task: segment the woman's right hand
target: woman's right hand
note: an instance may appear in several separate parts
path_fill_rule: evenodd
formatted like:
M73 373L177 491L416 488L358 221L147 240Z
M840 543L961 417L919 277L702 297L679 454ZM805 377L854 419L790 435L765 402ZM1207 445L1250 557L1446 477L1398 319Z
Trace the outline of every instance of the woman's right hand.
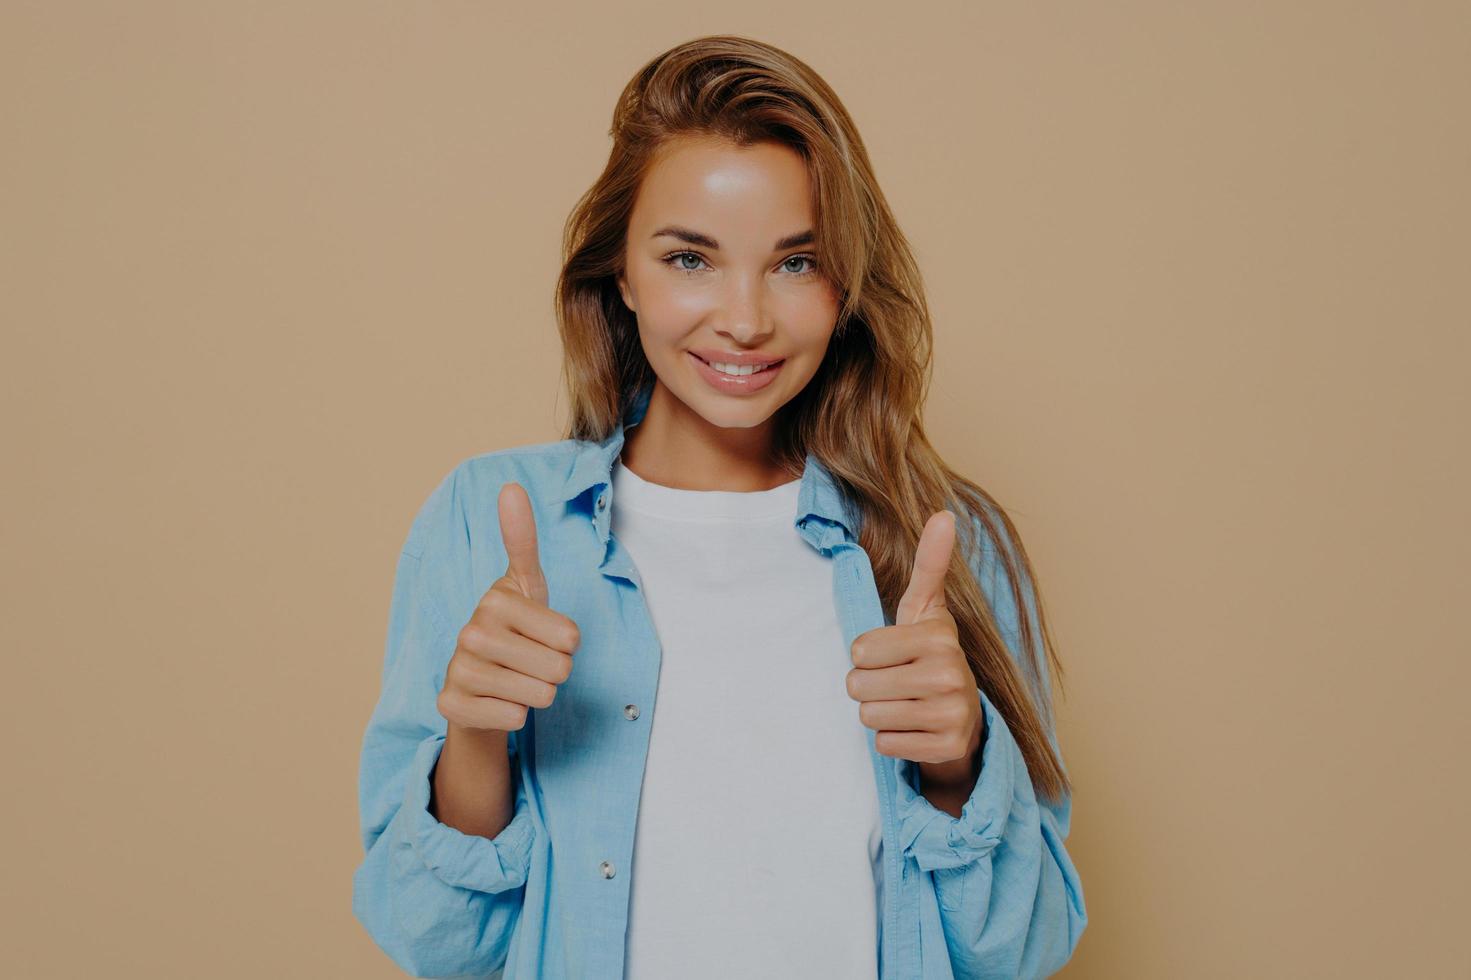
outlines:
M548 588L540 566L534 515L525 489L515 482L503 485L498 498L500 528L508 559L507 571L483 596L467 624L460 631L436 705L451 727L483 732L506 732L523 728L530 708L547 708L553 701L558 688L571 674L573 653L580 643L580 632L572 619L548 607Z

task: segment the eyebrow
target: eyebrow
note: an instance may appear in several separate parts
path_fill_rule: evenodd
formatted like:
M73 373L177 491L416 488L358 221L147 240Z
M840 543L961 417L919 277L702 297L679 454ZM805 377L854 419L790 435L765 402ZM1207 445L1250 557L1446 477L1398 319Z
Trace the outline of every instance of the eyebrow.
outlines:
M680 239L690 244L698 245L717 252L721 248L716 240L697 231L677 226L666 226L653 233L652 237L668 236ZM777 251L813 243L815 239L814 233L811 229L783 237L775 243L772 250Z

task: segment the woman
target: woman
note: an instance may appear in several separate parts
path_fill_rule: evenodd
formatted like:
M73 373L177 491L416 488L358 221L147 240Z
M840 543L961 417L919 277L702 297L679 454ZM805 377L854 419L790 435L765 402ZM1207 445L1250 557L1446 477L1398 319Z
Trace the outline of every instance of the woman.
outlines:
M626 86L614 114L612 159L569 219L557 303L573 414L568 439L472 456L446 476L414 519L397 568L381 694L364 739L360 787L365 858L354 877L354 911L379 946L414 975L574 978L775 977L963 978L1048 976L1069 958L1087 921L1080 881L1066 850L1071 791L1054 735L1047 661L1060 671L1015 527L988 494L944 465L919 424L932 333L918 269L877 185L852 120L824 80L793 56L751 39L718 35L683 44L653 60Z

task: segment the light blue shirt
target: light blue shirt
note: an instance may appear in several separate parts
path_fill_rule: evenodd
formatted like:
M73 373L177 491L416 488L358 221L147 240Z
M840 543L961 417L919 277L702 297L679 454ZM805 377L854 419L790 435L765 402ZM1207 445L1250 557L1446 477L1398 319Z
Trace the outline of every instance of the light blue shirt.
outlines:
M467 458L446 475L416 514L397 562L380 693L364 734L360 768L360 830L366 855L353 877L353 912L374 940L402 969L417 977L488 977L503 967L505 980L619 980L623 972L635 827L659 673L660 649L630 556L610 532L611 474L628 428L642 420L652 389L646 385L613 435L599 443L569 440L499 450ZM1049 977L1070 958L1088 921L1080 879L1064 845L1069 830L1070 798L1055 807L1037 800L1017 744L989 698L978 689L986 724L981 773L958 818L934 807L919 792L919 764L877 753L872 729L867 737L883 822L883 913L876 956L881 980L967 980ZM508 735L516 807L511 822L493 839L461 833L429 814L430 778L448 727L435 705L460 630L508 562L499 534L498 491L512 480L525 487L532 505L550 605L579 625L574 669L549 708L529 710L526 726ZM803 539L832 561L834 598L846 646L864 632L893 623L883 611L868 557L858 542L859 517L819 460L808 454L792 522ZM967 561L994 610L1013 658L1020 657L1018 612L993 543ZM706 874L723 875L720 841L711 839ZM781 807L782 799L761 799L749 805Z

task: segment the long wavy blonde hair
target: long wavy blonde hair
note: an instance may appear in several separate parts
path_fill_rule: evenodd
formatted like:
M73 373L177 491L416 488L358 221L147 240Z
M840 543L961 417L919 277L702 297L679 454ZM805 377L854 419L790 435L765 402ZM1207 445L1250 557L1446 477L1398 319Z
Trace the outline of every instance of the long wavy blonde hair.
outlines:
M809 451L823 462L861 517L859 544L869 555L882 603L890 623L908 582L918 539L930 515L946 507L960 517L945 598L978 686L1000 711L1020 748L1037 797L1055 803L1072 790L1055 743L1048 662L1062 676L1029 560L1010 517L984 489L949 468L926 438L920 417L931 369L932 327L918 265L878 186L856 126L835 93L811 67L776 47L742 36L716 34L680 44L649 61L626 85L613 112L611 154L601 175L579 200L563 228L563 258L554 301L564 351L563 376L571 403L566 438L602 441L615 430L634 395L653 380L633 315L623 304L615 281L624 263L626 231L637 191L658 150L672 138L716 135L743 146L759 141L780 141L803 156L814 188L817 262L844 297L824 362L804 390L781 409L774 462L791 473L800 473ZM964 556L991 548L1019 614L1015 630L1002 630ZM1022 651L1042 650L1042 657L1008 655L1009 640Z

